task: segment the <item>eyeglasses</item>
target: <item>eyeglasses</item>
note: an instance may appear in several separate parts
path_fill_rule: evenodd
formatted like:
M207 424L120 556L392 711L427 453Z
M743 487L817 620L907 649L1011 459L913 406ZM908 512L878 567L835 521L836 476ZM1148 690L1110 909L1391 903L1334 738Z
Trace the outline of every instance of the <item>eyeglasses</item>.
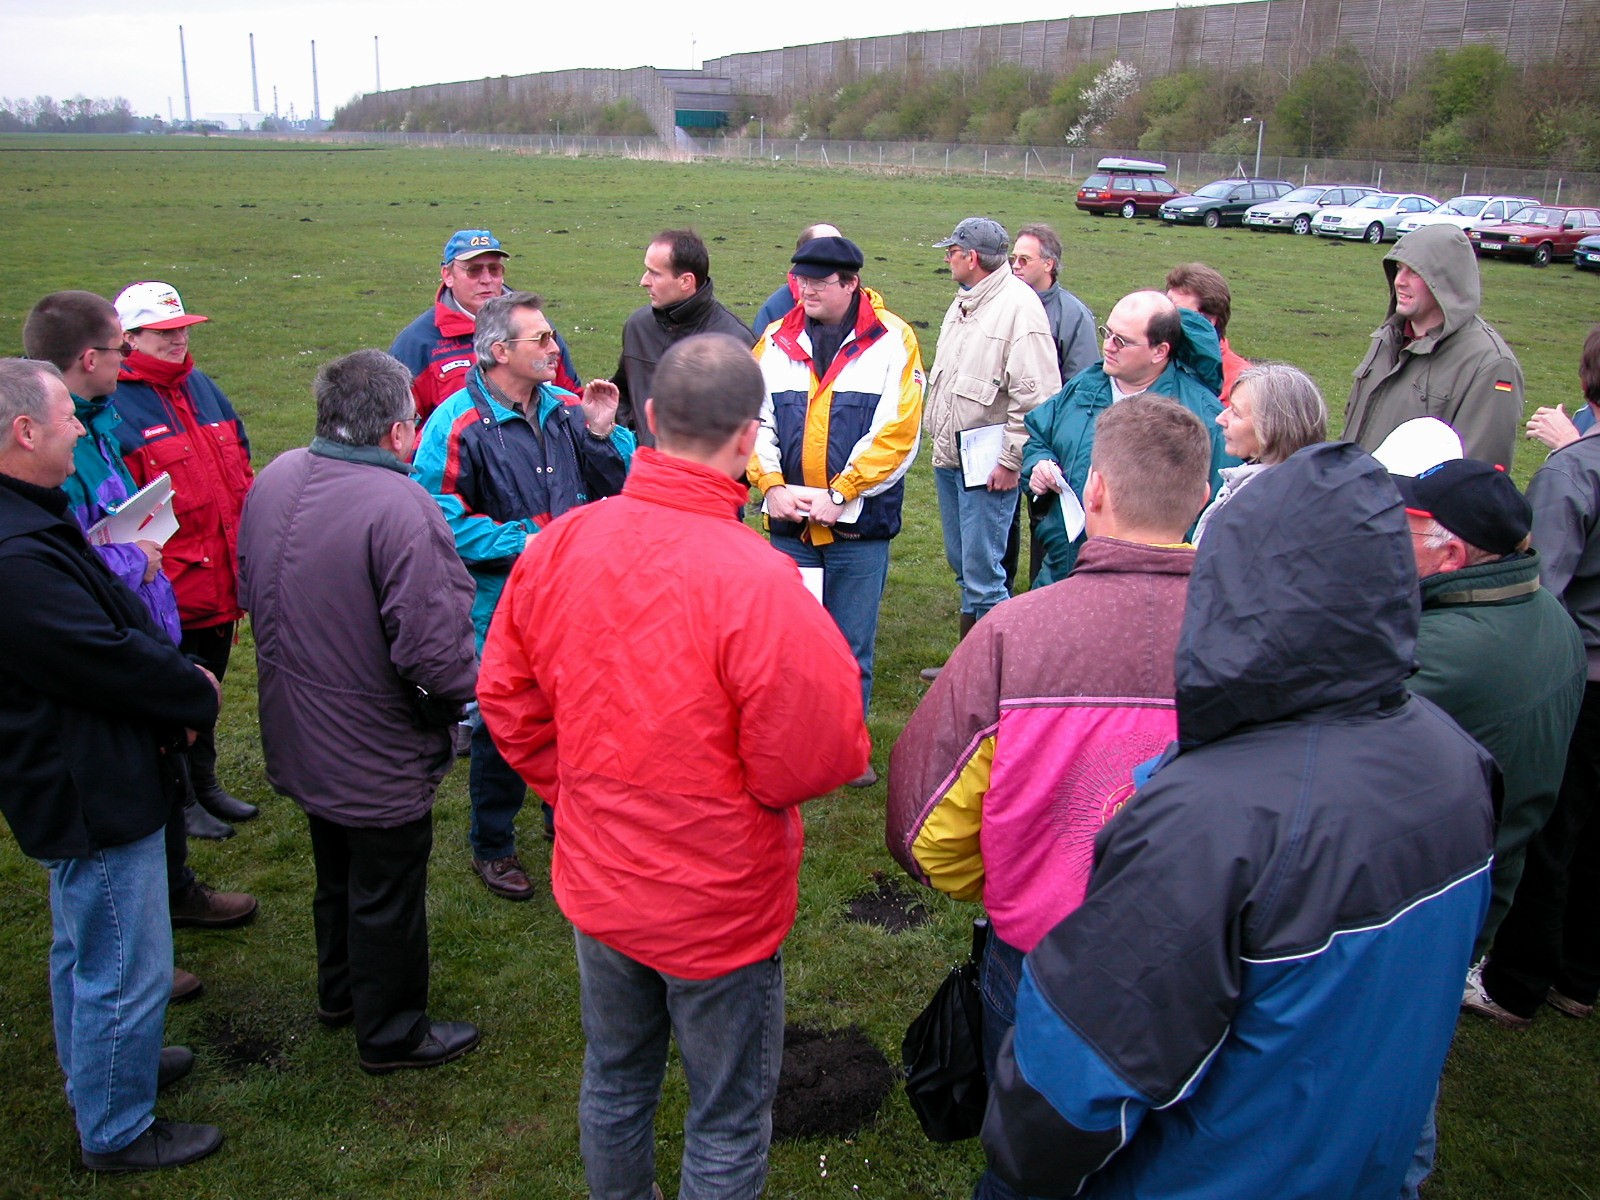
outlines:
M132 346L128 342L123 342L116 346L93 346L85 347L86 350L93 350L105 353L115 353L125 358L133 352Z
M508 345L520 342L531 342L540 348L547 348L555 342L556 336L554 330L545 330L530 336L521 338L503 339L501 343Z
M949 261L953 255L964 253L969 253L966 249L959 246L950 246L945 249L944 257L946 261Z
M1100 325L1097 330L1103 343L1108 342L1118 351L1130 348L1142 348L1147 347L1148 343L1131 341L1112 331L1106 325Z
M487 262L479 261L455 262L451 264L453 270L459 271L473 278L487 276L492 278L503 277L505 273L505 264L503 260L495 259Z
M843 284L843 280L837 276L827 279L816 279L808 277L796 276L796 282L797 290L803 293L812 293L824 291L829 286L835 284Z
M1025 268L1034 261L1038 261L1032 256L1021 254L1011 255L1009 262L1013 268Z

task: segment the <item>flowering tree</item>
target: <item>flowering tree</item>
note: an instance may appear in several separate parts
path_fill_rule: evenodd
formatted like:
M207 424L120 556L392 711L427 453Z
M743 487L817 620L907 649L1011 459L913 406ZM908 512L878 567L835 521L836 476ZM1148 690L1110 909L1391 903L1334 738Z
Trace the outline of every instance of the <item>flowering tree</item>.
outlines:
M1089 144L1090 139L1099 133L1124 102L1138 90L1139 78L1137 68L1116 58L1080 93L1082 116L1068 131L1064 139L1069 146L1081 146Z

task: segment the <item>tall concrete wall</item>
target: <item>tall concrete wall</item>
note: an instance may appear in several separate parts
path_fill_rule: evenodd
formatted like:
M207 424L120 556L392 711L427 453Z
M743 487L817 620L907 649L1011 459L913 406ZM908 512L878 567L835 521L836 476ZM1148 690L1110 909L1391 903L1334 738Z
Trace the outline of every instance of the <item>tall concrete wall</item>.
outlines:
M639 102L660 135L670 141L674 107L701 107L721 96L758 95L794 98L878 72L913 68L973 70L1005 62L1062 74L1088 62L1118 57L1133 64L1147 77L1201 65L1236 69L1264 64L1290 77L1305 63L1342 45L1350 45L1369 63L1376 85L1402 87L1411 69L1432 52L1484 41L1501 47L1514 64L1567 56L1600 87L1600 65L1592 52L1600 43L1591 27L1600 21L1600 0L1253 0L1199 8L1175 8L878 36L740 53L705 61L701 71L579 69L423 86L385 95L410 95L412 105L447 100L470 103L502 89L515 96L563 91L606 102L627 96Z

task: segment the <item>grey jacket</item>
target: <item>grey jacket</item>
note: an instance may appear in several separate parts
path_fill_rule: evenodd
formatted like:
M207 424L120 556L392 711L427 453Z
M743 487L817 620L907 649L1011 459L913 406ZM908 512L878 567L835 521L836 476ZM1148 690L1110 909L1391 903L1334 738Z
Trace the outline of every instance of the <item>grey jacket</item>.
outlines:
M1531 481L1526 493L1533 510L1532 543L1542 559L1541 584L1561 601L1578 626L1587 656L1587 679L1600 682L1600 534L1600 427L1553 453Z
M348 447L315 439L309 449L289 450L258 475L243 511L239 540L240 600L251 615L257 655L260 728L267 775L272 786L312 814L349 827L391 827L414 820L430 810L436 788L453 760L445 726L419 727L418 688L426 691L440 708L472 699L477 668L471 610L474 588L438 506L394 456L375 447Z
M1453 225L1425 226L1403 236L1382 262L1391 290L1387 319L1373 332L1369 352L1354 374L1343 438L1373 452L1397 426L1415 417L1432 416L1449 423L1460 436L1466 456L1511 469L1524 402L1523 374L1514 354L1495 329L1479 317L1480 285L1477 261L1465 234ZM1394 280L1401 263L1420 274L1444 312L1445 321L1439 330L1406 343L1403 318L1396 313Z
M1057 359L1062 381L1068 380L1101 358L1094 314L1078 297L1057 283L1047 291L1038 294L1045 309L1057 350Z

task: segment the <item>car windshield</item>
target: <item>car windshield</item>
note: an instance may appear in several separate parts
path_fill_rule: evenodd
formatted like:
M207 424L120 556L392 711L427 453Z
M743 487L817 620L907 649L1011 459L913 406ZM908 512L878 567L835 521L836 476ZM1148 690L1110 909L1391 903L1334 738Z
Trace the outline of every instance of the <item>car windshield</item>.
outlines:
M1094 174L1087 178L1082 185L1084 189L1095 188L1104 188L1107 184L1108 176L1101 174Z
M1475 197L1458 197L1448 202L1437 211L1441 214L1474 217L1480 213L1487 203L1486 199Z
M1561 227L1565 216L1564 210L1545 208L1535 208L1529 207L1521 210L1511 219L1513 223L1552 227Z
M1380 193L1365 197L1350 207L1366 209L1390 209L1400 200L1397 195Z
M1328 189L1314 186L1295 189L1281 198L1283 202L1314 202L1320 199Z
M1205 185L1192 194L1199 198L1227 198L1232 192L1235 185L1229 181L1217 181Z

